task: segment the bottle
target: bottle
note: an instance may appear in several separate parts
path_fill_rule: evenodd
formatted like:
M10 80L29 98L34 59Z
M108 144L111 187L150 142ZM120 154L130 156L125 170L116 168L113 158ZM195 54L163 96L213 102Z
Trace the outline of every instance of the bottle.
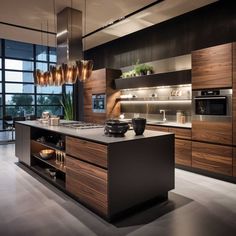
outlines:
M176 121L177 123L181 123L181 119L182 113L180 110L177 110L176 117Z

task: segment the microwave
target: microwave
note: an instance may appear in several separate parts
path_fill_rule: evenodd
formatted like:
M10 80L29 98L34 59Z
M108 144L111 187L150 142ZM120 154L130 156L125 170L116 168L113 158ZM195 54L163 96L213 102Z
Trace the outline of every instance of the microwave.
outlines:
M192 110L193 116L198 117L202 117L212 119L215 117L231 117L232 115L232 89L221 89L217 90L216 89L212 90L193 91L192 96L193 94L193 99L192 103L193 107Z
M106 111L106 95L104 94L93 94L92 97L92 111L95 113L105 113Z

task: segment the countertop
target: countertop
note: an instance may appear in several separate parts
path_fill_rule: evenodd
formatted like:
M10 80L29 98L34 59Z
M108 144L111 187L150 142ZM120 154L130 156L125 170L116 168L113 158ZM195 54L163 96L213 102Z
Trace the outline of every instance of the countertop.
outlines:
M19 121L15 122L17 123L33 127L51 131L54 132L76 137L96 142L104 144L109 144L113 143L130 141L134 140L150 138L156 137L160 137L166 135L172 135L171 133L165 132L146 130L145 131L143 135L140 135L136 136L133 130L130 130L126 132L124 137L109 137L105 135L104 134L104 128L81 129L76 129L60 126L50 126L47 124L42 124L41 122L37 121Z
M167 127L186 128L190 129L192 128L192 124L191 122L187 122L183 124L171 121L164 121L166 122L161 121L151 120L147 120L147 125L165 126ZM130 123L132 123L132 119L118 119L121 121L126 121Z

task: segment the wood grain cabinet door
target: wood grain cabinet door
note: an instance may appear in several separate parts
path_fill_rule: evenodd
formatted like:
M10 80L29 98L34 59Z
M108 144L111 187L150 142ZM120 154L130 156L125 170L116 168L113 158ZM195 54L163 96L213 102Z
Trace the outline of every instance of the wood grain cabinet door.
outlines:
M148 130L159 131L164 132L168 132L169 130L169 128L167 127L152 125L146 125L146 129Z
M72 156L99 166L107 168L107 146L93 142L88 141L80 139L67 136L66 139L66 153Z
M191 129L180 128L176 128L171 127L169 128L169 132L170 132L175 134L175 138L187 139L191 140Z
M233 151L233 176L236 177L236 149L234 146Z
M108 208L107 185L107 172L106 170L74 158L67 155L65 159L66 169L66 190L71 193L77 197L83 202L103 215L107 216L108 212Z
M236 147L236 42L234 42L233 45L233 95L232 100L233 104L232 108L233 112L233 145L235 145Z
M232 176L232 147L219 145L202 143L198 142L192 142L192 167L198 168L201 169L208 171L217 173L229 176Z
M192 161L192 152L191 141L178 139L175 139L175 163L178 164L191 167Z
M232 122L230 121L224 121L226 122L220 121L221 122L215 121L199 121L193 120L192 123L192 139L195 140L199 141L210 142L219 144L223 144L232 145Z
M208 48L197 50L192 52L192 89L196 90L196 89L219 88L225 88L232 87L232 43L228 43L230 44L225 44Z

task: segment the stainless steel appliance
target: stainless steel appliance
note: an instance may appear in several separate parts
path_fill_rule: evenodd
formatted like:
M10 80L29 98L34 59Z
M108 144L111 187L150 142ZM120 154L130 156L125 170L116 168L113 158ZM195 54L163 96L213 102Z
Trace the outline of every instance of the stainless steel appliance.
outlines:
M92 97L92 111L96 113L105 113L106 109L105 110L106 102L106 95L104 94L93 94Z
M192 105L192 120L231 120L232 118L232 89L211 89L213 90L209 90L193 91L192 94L193 98Z
M61 122L60 125L61 126L69 128L78 129L89 129L98 128L102 128L105 126L101 125L92 123L88 123L80 121L69 121L65 122Z

